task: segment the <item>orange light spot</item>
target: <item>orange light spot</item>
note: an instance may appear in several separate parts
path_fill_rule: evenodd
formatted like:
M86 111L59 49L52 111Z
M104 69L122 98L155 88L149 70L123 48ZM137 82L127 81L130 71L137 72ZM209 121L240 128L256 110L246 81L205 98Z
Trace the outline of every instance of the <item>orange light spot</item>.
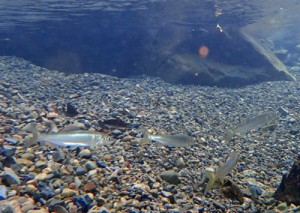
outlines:
M209 52L209 50L207 46L203 45L199 48L198 52L200 57L204 58L208 56Z

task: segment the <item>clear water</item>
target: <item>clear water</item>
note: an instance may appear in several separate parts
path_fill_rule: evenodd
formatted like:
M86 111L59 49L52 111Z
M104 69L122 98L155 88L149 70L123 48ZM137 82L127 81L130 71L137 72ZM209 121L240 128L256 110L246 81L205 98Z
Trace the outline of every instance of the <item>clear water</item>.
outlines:
M154 70L166 59L153 55L153 51L166 51L164 55L172 55L175 51L197 52L198 45L197 37L209 36L217 30L219 25L224 32L228 29L239 29L255 22L252 30L257 36L262 38L263 42L272 48L277 47L293 48L299 40L299 20L300 2L293 0L284 1L274 0L261 1L257 0L250 1L238 0L221 1L213 0L184 0L180 1L168 0L161 1L157 0L128 0L102 1L96 0L76 1L63 1L47 0L43 1L23 0L1 0L0 5L0 55L12 55L20 57L47 68L68 72L99 72L122 76L137 74L146 66ZM195 47L191 44L179 46L175 49L170 47L185 40L189 40L195 43ZM292 40L290 42L282 43L286 39ZM149 61L149 65L140 61Z

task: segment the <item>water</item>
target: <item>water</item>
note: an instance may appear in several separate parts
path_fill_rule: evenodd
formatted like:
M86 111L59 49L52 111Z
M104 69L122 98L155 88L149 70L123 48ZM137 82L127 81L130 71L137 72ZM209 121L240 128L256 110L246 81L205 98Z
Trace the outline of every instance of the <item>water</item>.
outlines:
M79 73L86 72L99 72L123 77L145 73L150 74L157 72L170 57L179 53L197 54L198 48L208 37L212 38L216 31L221 30L225 32L229 30L236 30L254 23L262 23L255 26L253 31L261 37L264 43L270 46L274 46L276 42L292 36L293 32L299 33L296 21L298 17L297 12L300 8L299 3L295 1L252 1L232 0L228 1L206 0L186 0L178 2L171 0L157 1L159 0L141 1L134 0L128 1L101 1L97 0L81 1L59 1L51 0L41 1L19 0L15 1L3 0L0 3L0 55L12 55L24 58L38 65L51 69L67 72ZM211 42L215 49L224 44L216 42ZM221 57L229 60L225 63L233 61L232 57Z

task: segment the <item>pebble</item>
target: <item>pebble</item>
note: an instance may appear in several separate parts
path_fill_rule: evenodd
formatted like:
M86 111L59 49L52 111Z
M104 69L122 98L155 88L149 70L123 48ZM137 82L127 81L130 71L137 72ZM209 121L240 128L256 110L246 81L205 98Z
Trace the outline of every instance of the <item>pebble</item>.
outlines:
M182 157L178 158L175 162L175 166L179 168L184 168L186 165Z
M59 150L54 152L53 153L53 161L56 162L63 162L65 158L65 155L63 151Z
M11 168L5 167L3 172L2 172L1 176L0 176L7 185L10 186L14 184L20 185L21 184L20 180L18 176Z
M36 157L33 153L32 153L28 152L21 155L21 157L22 159L26 159L32 161L37 158Z
M215 208L222 209L220 210L224 212L226 209L226 207L219 202L215 200L212 200L213 204L217 207Z
M278 206L277 204L277 209L283 212L284 211L288 208L287 203L285 202L280 203Z
M161 178L167 182L171 184L175 184L176 185L180 183L181 182L179 178L179 175L175 172L171 170L163 172L160 175Z
M95 190L97 186L96 186L94 182L90 181L89 181L84 185L83 189L85 192L89 192Z
M106 163L102 161L98 161L97 164L98 167L102 168L106 168L107 167Z
M101 206L105 204L106 203L106 199L100 196L98 197L96 197L96 201L98 206Z
M79 178L80 177L75 177L74 180L76 188L79 188L81 186L82 182Z
M4 138L4 142L5 141L13 145L16 145L17 144L17 140L14 138Z
M38 161L35 163L35 167L41 169L47 168L48 164L47 166L47 162L43 161Z
M68 212L65 207L59 205L55 205L57 206L54 206L53 211L56 213L68 213Z
M79 193L78 192L74 190L67 188L65 188L65 190L64 188L61 194L61 195L63 198L75 196Z
M0 200L4 200L7 199L7 191L6 186L2 185L0 185Z
M47 200L51 198L55 195L54 191L44 183L43 182L39 182L37 186L38 190L40 191L40 195L45 199Z
M78 176L84 175L87 171L84 167L80 166L78 166L75 171L76 171L76 175L80 175Z
M97 211L100 213L110 213L110 212L107 208L103 207L102 207Z
M92 161L87 161L89 162L86 162L85 166L88 171L91 170L98 168L97 167L96 163Z
M14 155L16 150L16 147L7 145L4 145L1 147L0 154L7 157L10 157Z
M78 155L80 158L84 158L88 159L91 158L91 151L88 149L84 149L80 151Z

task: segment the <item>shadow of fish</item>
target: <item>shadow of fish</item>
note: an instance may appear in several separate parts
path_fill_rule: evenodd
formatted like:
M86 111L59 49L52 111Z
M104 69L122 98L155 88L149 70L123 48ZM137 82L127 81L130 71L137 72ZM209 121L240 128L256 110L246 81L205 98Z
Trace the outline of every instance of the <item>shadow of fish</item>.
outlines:
M230 141L234 135L238 133L242 135L244 135L252 130L257 130L263 128L265 128L274 122L277 116L276 112L264 112L256 116L248 118L243 122L238 125L234 129L228 130L226 131L225 136L225 141Z

